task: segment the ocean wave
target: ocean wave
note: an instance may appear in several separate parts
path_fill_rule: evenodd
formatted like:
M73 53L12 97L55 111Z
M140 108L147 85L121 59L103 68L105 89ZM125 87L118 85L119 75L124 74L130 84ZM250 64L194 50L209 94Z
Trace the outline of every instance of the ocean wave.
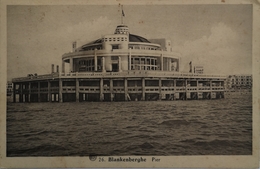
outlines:
M180 125L188 125L191 123L185 120L167 120L165 121L164 121L158 124L161 125L171 126Z

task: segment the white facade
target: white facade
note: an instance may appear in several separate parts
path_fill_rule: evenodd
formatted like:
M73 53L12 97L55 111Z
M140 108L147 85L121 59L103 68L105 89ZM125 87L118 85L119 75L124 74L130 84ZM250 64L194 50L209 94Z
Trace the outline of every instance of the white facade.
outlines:
M171 40L162 39L158 39L148 40L142 37L137 35L129 34L127 26L123 25L118 25L115 31L115 34L105 35L100 39L77 48L75 43L73 43L73 52L67 53L62 56L62 72L65 73L65 63L70 63L70 72L117 72L133 70L166 71L170 71L179 72L179 62L180 54L172 52L171 44Z

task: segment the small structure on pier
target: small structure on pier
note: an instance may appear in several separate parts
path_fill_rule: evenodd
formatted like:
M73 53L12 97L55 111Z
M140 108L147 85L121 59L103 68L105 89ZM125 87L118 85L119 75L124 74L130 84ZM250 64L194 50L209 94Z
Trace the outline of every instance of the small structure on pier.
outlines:
M13 102L43 102L96 101L122 101L157 100L178 100L201 99L215 99L224 97L224 83L227 76L215 75L209 75L190 72L186 73L180 72L180 54L172 52L171 41L166 39L155 39L149 40L143 37L129 33L129 28L124 24L117 26L114 34L106 35L99 39L78 47L75 41L72 46L72 52L66 53L62 56L61 72L58 65L55 73L54 68L52 64L51 74L44 75L30 76L13 79ZM65 64L69 64L69 71L65 73Z

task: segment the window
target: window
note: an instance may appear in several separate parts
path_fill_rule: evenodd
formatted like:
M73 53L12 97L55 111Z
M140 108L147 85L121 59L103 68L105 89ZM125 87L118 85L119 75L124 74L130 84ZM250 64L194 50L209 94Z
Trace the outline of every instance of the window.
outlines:
M112 45L112 49L119 49L119 45Z

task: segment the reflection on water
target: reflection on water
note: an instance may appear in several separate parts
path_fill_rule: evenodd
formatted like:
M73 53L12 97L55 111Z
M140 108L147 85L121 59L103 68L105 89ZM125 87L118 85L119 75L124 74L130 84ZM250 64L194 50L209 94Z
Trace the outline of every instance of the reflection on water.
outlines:
M88 156L89 154L102 155L213 155L248 155L252 154L252 104L251 95L242 97L217 100L170 101L138 102L98 102L64 103L8 103L7 118L7 156Z

